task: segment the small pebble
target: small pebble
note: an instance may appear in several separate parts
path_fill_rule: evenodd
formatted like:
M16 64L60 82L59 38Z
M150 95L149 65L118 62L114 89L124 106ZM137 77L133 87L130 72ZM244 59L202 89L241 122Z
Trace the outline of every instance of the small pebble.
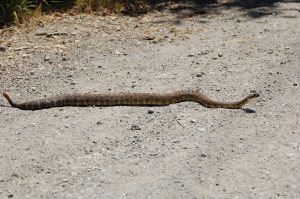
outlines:
M286 61L282 60L283 61L280 61L281 66L282 64L286 64Z
M22 47L18 47L13 50L16 51L20 51L24 49L28 49L28 47L24 46L20 46Z
M208 23L209 22L208 19L199 19L199 22L202 23Z
M14 197L14 194L8 194L8 198L10 198Z
M86 154L90 154L93 153L93 149L87 148L86 147L85 152Z
M293 86L297 86L297 83L293 83Z
M196 123L197 122L196 119L191 119L190 123L191 122L192 123Z
M132 125L131 128L131 130L141 130L141 127L137 125Z
M45 55L47 56L44 57L44 61L49 61L50 60L50 56Z
M205 132L207 130L204 128L197 128L198 131Z
M153 114L154 112L154 110L153 109L149 109L148 112L148 114Z
M207 155L205 154L201 154L200 157L207 157Z
M4 46L0 46L0 51L2 52L6 51L6 48Z
M141 39L148 40L154 40L155 38L156 37L151 35L147 35L145 36Z
M63 179L62 182L64 182L64 183L69 181L67 180L69 179Z
M201 77L205 74L202 72L197 74L196 73L196 77Z

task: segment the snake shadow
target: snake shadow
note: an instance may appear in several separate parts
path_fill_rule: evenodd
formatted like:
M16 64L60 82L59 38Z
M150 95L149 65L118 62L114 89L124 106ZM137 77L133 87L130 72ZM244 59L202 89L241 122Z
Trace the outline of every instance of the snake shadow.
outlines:
M256 111L252 109L246 108L241 109L246 113L256 113Z
M256 111L252 109L246 108L242 108L242 110L246 113L256 113ZM13 108L14 108L14 107L7 105L5 105L0 103L0 107Z

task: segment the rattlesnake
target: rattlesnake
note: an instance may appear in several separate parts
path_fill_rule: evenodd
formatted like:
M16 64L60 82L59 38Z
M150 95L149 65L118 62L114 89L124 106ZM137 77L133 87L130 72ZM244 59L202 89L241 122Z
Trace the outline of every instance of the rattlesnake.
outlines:
M176 92L163 94L149 93L126 93L104 94L96 94L91 93L81 94L68 94L60 95L29 101L22 103L17 103L13 102L7 93L3 93L3 95L8 101L11 106L17 108L24 110L37 110L50 108L54 107L71 106L165 106L176 103L188 101L194 101L199 103L205 107L210 108L217 108L238 109L243 108L241 107L250 101L250 100L259 96L259 94L251 94L242 100L234 102L221 102L212 100L203 94L197 91L180 91Z

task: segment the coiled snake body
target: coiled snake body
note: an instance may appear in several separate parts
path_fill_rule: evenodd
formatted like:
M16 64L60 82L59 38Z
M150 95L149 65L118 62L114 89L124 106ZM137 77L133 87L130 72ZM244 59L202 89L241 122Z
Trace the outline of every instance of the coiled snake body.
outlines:
M17 103L13 102L7 93L3 93L3 95L8 101L11 106L17 108L24 110L37 110L50 108L54 107L71 106L165 106L176 103L188 101L193 101L199 103L205 107L210 108L217 108L238 109L243 108L241 107L250 101L250 100L259 96L259 94L251 94L242 100L234 102L221 102L212 100L203 94L199 92L193 91L178 91L180 92L166 93L168 94L144 93L126 93L104 94L95 94L91 93L81 94L70 94L60 95L29 101L22 103Z

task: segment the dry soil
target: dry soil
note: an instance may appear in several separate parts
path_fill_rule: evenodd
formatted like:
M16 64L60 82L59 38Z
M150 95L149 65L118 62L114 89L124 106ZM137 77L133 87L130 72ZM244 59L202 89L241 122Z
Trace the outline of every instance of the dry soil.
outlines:
M10 107L4 98L0 99L0 156L0 198L191 198L300 198L300 134L299 130L300 106L299 80L300 76L300 3L277 3L272 7L262 7L245 10L237 8L224 8L202 15L186 9L179 13L174 13L167 10L134 17L125 16L69 15L55 15L52 20L29 27L1 29L0 76L0 92L8 91L16 102L62 93L87 92L169 92L181 90L201 90L213 99L227 101L239 100L252 92L259 92L261 97L245 106L245 110L213 109L205 108L194 102L186 102L163 107L66 107L35 111L24 111Z

